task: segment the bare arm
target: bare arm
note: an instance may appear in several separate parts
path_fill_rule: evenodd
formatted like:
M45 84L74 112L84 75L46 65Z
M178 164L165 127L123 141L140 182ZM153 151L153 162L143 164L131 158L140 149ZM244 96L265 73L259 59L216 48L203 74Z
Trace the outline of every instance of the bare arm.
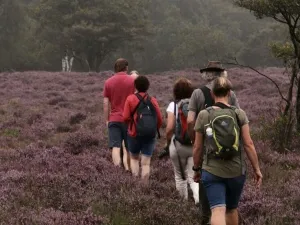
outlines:
M193 147L193 155L194 167L199 169L202 164L203 158L202 160L203 144L203 134L199 132L195 132L195 141ZM201 176L201 172L199 171L194 173L194 181L198 183L200 182Z
M104 97L103 102L103 106L104 118L106 122L107 124L109 120L110 108L110 103L108 98L106 97Z
M195 141L193 147L193 156L194 166L197 167L201 166L202 162L203 142L203 134L199 132L195 132Z
M174 133L175 125L175 117L174 113L170 112L168 112L167 121L166 132L167 146L169 146L171 142L172 137Z
M248 124L246 124L241 127L242 137L244 144L245 151L249 160L250 160L252 167L256 175L256 178L257 186L260 186L262 181L262 176L259 165L258 157L255 149L254 144L250 135L250 129Z
M193 144L195 140L195 133L194 129L196 117L196 113L192 111L189 111L188 114L187 122L188 128L188 134L192 142Z

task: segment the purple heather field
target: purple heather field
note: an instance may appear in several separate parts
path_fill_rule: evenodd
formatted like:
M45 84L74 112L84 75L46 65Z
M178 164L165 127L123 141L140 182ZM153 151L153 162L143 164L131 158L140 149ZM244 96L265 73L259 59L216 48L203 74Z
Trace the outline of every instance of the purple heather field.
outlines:
M138 181L122 170L112 166L110 154L107 148L107 132L103 118L102 95L104 81L111 75L110 71L95 74L79 73L61 73L39 72L7 73L0 74L0 175L1 179L0 190L0 224L49 225L53 224L70 225L78 224L87 225L97 224L122 225L192 225L199 224L201 215L191 199L187 202L183 202L176 193L174 176L170 159L158 160L157 155L164 143L164 138L158 141L151 167L151 181L149 189L142 188ZM267 141L263 141L257 133L261 130L264 118L271 120L277 111L280 100L277 90L271 82L251 71L234 68L227 72L234 85L241 107L246 111L251 123L251 128L258 153L264 178L262 189L257 191L253 185L251 169L249 169L248 178L239 208L245 224L254 225L300 225L300 152L293 152L283 155L275 152ZM203 84L198 70L188 69L184 71L173 71L149 75L151 83L150 94L157 97L163 113L172 97L172 85L178 77L185 76L192 80L196 87ZM285 90L288 85L287 75L283 75L283 70L278 68L261 69L280 84L281 89Z

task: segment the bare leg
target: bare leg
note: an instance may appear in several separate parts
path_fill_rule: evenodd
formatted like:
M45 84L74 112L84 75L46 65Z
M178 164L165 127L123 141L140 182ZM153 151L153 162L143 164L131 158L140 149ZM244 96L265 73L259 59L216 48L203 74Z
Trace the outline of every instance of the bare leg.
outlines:
M130 171L130 161L127 159L130 159L130 157L125 146L124 141L122 142L123 148L123 163L126 171Z
M119 148L114 147L112 150L112 159L115 166L121 166L121 160L120 153L121 149Z
M226 225L226 221L225 217L226 209L225 207L215 207L217 208L213 208L212 210L211 225Z
M150 167L151 157L143 155L142 154L141 159L142 172L141 176L143 184L146 186L149 184L150 171Z
M238 213L237 209L233 209L229 210L227 208L226 213L226 225L238 225L239 220L238 215Z
M139 156L137 155L138 156L131 155L131 162L130 160L131 164L130 162L131 166L131 171L134 176L138 177L139 175Z

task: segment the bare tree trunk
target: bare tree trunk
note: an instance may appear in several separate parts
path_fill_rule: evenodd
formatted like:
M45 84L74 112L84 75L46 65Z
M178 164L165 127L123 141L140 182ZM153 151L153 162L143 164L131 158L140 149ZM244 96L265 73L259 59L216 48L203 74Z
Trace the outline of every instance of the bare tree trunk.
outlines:
M296 112L297 126L297 130L300 134L300 82L298 78L297 85L297 89L296 104Z
M91 71L95 72L96 71L95 64L95 55L91 53L90 52L87 56L87 60L89 68L89 72L93 72Z
M298 65L297 60L296 58L292 65L292 72L290 81L290 85L288 90L287 101L286 106L284 112L284 116L287 116L292 104L293 94L293 89L295 84L295 80L297 76L298 72Z
M71 72L72 70L73 65L74 57L72 56L69 63L69 71L67 72Z
M96 58L96 67L95 65L96 72L99 72L100 70L100 66L103 61L104 57L102 55L98 54Z

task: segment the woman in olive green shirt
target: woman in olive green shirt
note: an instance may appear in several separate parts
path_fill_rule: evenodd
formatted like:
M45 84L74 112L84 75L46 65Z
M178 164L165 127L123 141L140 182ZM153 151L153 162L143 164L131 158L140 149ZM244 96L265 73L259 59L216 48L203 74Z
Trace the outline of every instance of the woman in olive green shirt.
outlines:
M249 159L254 170L254 173L256 177L256 184L258 188L261 185L262 177L255 148L250 135L248 118L243 110L239 109L231 108L228 102L229 97L232 86L231 82L227 79L223 77L219 77L214 81L212 90L216 104L209 110L202 110L199 114L195 126L196 136L193 151L194 165L193 169L195 172L194 179L196 182L200 182L200 178L205 188L212 212L211 223L213 225L226 225L226 223L232 225L238 225L238 217L237 208L244 185L246 176L244 157L245 153ZM203 147L209 145L204 141L207 140L207 135L211 130L208 131L207 126L210 122L210 112L219 110L222 108L233 110L236 117L236 123L239 127L244 148L239 147L240 154L237 154L226 160L215 157L215 156L207 151L203 154L205 148ZM202 160L203 162L202 170L200 173Z

